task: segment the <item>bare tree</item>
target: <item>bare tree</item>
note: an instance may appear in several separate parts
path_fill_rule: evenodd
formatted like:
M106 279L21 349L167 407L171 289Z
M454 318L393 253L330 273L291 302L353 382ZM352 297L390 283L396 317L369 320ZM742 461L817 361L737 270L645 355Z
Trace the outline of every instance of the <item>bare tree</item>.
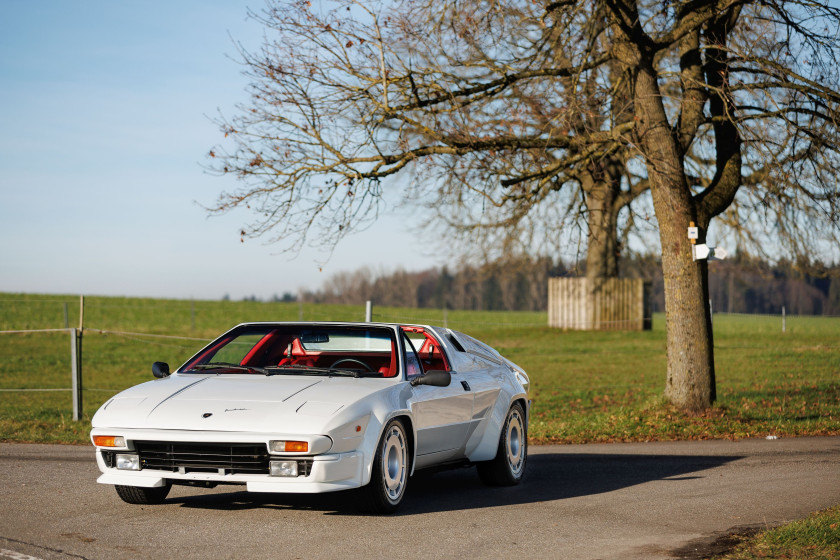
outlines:
M615 211L647 188L658 226L665 286L668 360L665 395L684 411L704 410L716 398L706 263L694 260L686 232L691 221L700 227L702 244L713 218L743 239L757 240L768 224L783 234L789 247L801 247L815 231L837 233L839 196L833 182L838 168L838 30L840 11L823 0L561 1L540 4L524 0L451 2L416 1L382 4L343 1L326 4L272 2L260 17L271 35L260 53L242 53L252 80L251 99L232 120L220 123L234 146L212 150L219 171L241 177L241 190L221 195L215 211L249 204L259 218L244 234L268 233L293 245L308 233L330 244L376 215L384 188L403 189L391 176L414 178L405 194L476 211L464 222L492 231L534 232L521 224L552 214L567 226L585 212L591 232L605 221L611 228ZM592 236L608 246L611 241L600 234Z
M486 236L491 242L478 245L483 251L487 245L498 247L501 254L508 254L512 241L529 246L552 246L570 229L586 242L586 275L591 278L616 277L624 236L619 235L619 214L647 189L647 182L627 171L626 164L635 151L615 144L610 149L591 151L588 146L565 145L559 149L548 147L525 149L501 149L482 152L473 159L458 158L457 164L446 161L440 180L447 188L441 191L437 207L449 213L448 225L473 242ZM497 133L501 124L512 131L538 131L548 139L553 135L580 136L632 120L632 99L616 65L610 63L598 79L581 79L583 75L561 73L550 80L531 79L513 85L501 95L474 95L469 110L462 118L462 129L487 136ZM430 2L414 6L422 15L435 14L432 19L437 36L454 35L462 47L433 55L450 68L477 67L491 69L492 77L508 76L510 61L530 56L532 66L571 66L581 43L563 36L559 27L545 28L545 21L537 18L543 8L526 3L493 3L493 19L486 22L486 33L475 27L487 15L458 3L443 4ZM519 31L493 33L493 29L515 29L523 23L542 44L528 42ZM606 37L595 34L579 39L594 44L603 42ZM477 191L477 197L463 198L472 191Z

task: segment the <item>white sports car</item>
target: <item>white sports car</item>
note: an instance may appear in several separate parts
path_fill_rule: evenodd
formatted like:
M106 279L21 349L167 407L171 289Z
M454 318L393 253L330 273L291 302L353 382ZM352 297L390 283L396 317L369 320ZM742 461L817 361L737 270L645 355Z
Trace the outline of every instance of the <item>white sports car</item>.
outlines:
M526 468L530 381L524 371L490 347L466 335L445 328L414 325L357 323L249 323L236 326L200 351L171 375L168 364L157 362L152 366L156 379L128 389L106 402L93 417L91 434L100 471L99 483L115 485L118 495L126 502L144 504L164 502L172 484L213 487L219 484L242 484L251 492L312 493L361 488L369 510L383 513L393 511L403 498L410 475L416 470L445 465L476 464L481 480L490 485L518 485Z

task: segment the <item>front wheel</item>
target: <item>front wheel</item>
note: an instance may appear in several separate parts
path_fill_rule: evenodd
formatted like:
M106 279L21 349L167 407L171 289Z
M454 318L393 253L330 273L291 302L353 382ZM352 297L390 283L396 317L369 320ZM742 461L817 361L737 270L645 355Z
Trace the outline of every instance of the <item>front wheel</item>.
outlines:
M524 411L520 403L515 403L509 410L501 432L496 457L489 461L478 463L477 468L479 476L485 484L493 486L511 486L519 484L524 474L527 458L527 434Z
M373 463L370 483L362 489L367 499L367 509L374 513L391 513L396 510L405 493L408 478L409 460L408 442L402 422L395 418L388 423L379 442Z
M168 483L160 487L141 487L118 485L114 486L120 498L125 502L131 504L140 504L144 505L159 504L163 503L167 496L171 488L171 484Z

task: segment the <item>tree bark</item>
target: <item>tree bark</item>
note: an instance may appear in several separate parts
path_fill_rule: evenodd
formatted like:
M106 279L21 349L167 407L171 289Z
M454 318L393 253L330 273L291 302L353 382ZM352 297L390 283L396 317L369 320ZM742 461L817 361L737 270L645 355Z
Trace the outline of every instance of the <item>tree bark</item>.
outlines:
M618 197L620 193L620 175L614 176L610 169L610 173L589 173L583 180L583 189L586 194L586 203L588 215L588 240L586 260L586 278L596 278L617 277L620 248L618 237L618 214L620 210L618 203Z
M697 222L696 208L686 181L679 144L669 125L652 63L643 59L636 75L635 99L638 142L646 158L654 207L660 231L666 310L667 352L667 374L665 395L672 404L687 412L697 412L709 407L716 397L712 330L708 302L707 266L705 261L693 261L692 247L687 237L687 229L692 221ZM705 242L703 230L699 243Z
M585 330L595 329L599 323L597 302L606 278L614 278L618 276L619 245L617 220L620 207L618 207L618 197L620 193L620 174L616 176L596 163L583 178L582 187L586 196L588 235L585 276L587 280L586 306L588 324L584 325Z

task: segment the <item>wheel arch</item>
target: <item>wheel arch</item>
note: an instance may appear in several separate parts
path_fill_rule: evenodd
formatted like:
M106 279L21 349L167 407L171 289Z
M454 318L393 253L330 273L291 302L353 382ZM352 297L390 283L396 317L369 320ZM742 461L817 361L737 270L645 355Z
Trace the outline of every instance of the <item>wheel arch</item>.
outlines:
M365 446L367 456L363 468L363 472L361 484L363 486L369 483L371 479L373 463L373 459L377 446L383 435L388 424L393 420L400 420L403 425L408 441L409 469L409 476L413 474L414 470L416 451L416 432L412 417L408 411L402 410L397 410L383 419L377 428L375 438L372 437L368 440L369 444Z
M410 415L403 413L395 415L386 422L386 424L392 420L396 419L401 421L405 430L408 441L409 467L409 476L413 474L415 461L416 449L416 434L414 425Z
M509 408L516 404L520 404L525 415L525 426L526 436L529 432L530 410L529 402L526 396L522 395L519 395L510 402Z
M527 402L523 403L522 399L517 398L512 400L510 405L505 413L505 419L495 455L492 459L477 463L477 470L482 482L490 486L513 486L520 483L525 473L528 446L527 437L528 430L527 423Z
M479 462L493 459L497 453L498 444L507 414L516 403L521 405L525 415L525 429L527 434L528 430L529 412L527 395L521 392L511 395L508 399L500 395L491 414L486 428L477 443L469 450L467 457L470 461Z

